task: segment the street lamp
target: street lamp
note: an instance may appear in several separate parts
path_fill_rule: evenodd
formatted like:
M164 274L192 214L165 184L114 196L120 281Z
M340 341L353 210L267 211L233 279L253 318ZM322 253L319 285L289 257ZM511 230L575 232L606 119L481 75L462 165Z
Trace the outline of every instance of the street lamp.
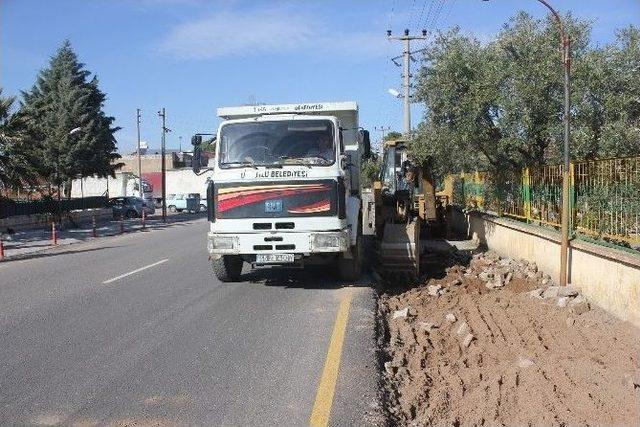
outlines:
M536 0L551 11L558 25L561 37L561 41L562 61L564 73L564 156L562 177L563 179L562 204L561 223L561 249L560 272L560 285L563 286L567 285L567 266L569 243L569 180L570 158L570 64L571 60L570 55L570 37L566 32L559 14L546 0Z
M388 92L389 94L397 98L401 98L402 96L396 89L390 88L389 87Z

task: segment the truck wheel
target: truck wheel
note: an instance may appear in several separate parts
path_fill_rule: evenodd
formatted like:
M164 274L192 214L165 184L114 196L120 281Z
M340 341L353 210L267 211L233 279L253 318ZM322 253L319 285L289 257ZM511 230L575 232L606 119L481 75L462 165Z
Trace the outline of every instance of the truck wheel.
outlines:
M354 281L360 278L362 268L361 255L362 250L361 245L361 236L358 236L356 245L352 248L353 258L346 258L342 257L338 259L338 271L340 279L348 281Z
M168 207L170 212L175 213L177 210L175 206L172 205Z
M212 261L212 267L215 274L218 279L223 282L231 282L238 281L240 276L243 265L243 261L241 257L232 255L225 255Z

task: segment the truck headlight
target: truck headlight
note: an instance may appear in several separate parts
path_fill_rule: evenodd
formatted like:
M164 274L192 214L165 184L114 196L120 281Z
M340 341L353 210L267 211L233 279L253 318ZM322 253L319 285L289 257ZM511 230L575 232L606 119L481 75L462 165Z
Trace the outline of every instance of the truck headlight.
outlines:
M311 235L311 240L310 245L312 251L343 251L347 249L346 235L342 233L319 233Z
M208 240L207 245L209 252L219 250L228 251L233 250L237 248L237 237L229 235L230 236L222 235L211 235Z

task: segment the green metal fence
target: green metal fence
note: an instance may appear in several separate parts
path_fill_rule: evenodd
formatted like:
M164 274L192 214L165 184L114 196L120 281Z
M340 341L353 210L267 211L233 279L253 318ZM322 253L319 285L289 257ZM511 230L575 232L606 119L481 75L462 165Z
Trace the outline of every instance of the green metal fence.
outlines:
M577 232L595 237L633 244L640 244L640 157L631 157L570 163L570 194L571 228ZM538 168L528 168L491 174L482 172L456 174L449 177L452 203L551 226L561 226L563 165L552 165Z

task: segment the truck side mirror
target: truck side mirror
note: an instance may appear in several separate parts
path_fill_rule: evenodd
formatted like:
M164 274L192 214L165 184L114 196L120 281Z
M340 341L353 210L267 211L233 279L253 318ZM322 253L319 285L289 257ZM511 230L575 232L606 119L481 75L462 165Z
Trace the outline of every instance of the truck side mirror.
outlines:
M195 174L199 174L201 167L201 153L202 135L194 135L191 140L193 148L192 169Z
M371 151L370 136L369 131L363 129L359 129L357 137L358 141L362 146L362 156L365 160L371 156Z

